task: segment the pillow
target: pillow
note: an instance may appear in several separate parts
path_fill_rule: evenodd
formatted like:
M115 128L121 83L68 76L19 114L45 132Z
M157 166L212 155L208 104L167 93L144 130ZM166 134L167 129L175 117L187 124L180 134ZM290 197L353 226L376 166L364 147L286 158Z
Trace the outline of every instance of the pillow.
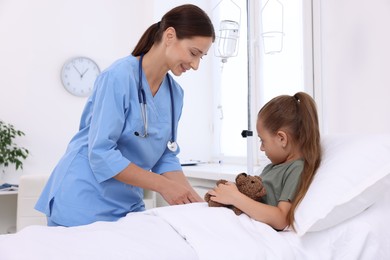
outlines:
M306 232L319 231L332 227L360 213L372 205L375 201L379 199L385 191L390 188L390 134L364 135L350 135L342 134L340 135L327 135L322 138L323 155L321 164L306 195L298 206L295 212L295 228L299 236L303 236Z

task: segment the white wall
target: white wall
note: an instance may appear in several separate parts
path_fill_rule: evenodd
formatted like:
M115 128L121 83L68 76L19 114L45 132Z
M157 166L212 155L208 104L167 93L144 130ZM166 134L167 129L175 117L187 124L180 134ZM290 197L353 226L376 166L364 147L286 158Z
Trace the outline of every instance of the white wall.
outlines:
M82 1L72 0L51 1L47 0L13 0L0 1L0 33L1 37L0 46L0 102L1 120L14 124L16 128L25 132L26 136L19 140L22 145L29 149L31 153L25 164L24 173L50 173L56 162L64 151L68 142L77 129L80 115L86 99L70 95L62 86L60 79L60 73L63 63L71 57L80 56L86 56L95 60L102 70L118 58L129 54L132 48L150 20L152 15L143 2L120 0L107 1L86 0ZM7 171L13 175L11 166Z
M78 129L79 121L86 99L70 95L62 86L60 79L60 71L65 61L74 56L86 56L95 60L102 70L117 59L130 54L137 41L148 26L160 19L163 14L174 6L185 3L187 1L170 1L86 0L80 1L76 0L2 0L0 6L0 119L13 124L16 128L25 132L26 136L18 139L18 143L30 150L30 155L24 165L24 170L16 172L9 166L6 176L0 176L0 183L4 181L17 183L19 174L49 174L64 152L69 141ZM195 158L206 159L210 157L209 149L205 150L200 142L200 135L211 138L211 117L207 109L212 98L208 95L200 95L203 91L211 88L209 62L207 58L201 64L198 72L190 72L178 79L185 91L185 104L178 137L182 148L182 156L186 159ZM205 1L192 1L207 11L209 3Z
M390 32L389 28L390 20L390 0L314 0L316 20L319 24L320 30L315 30L317 52L315 56L321 58L316 60L317 86L317 93L322 99L323 124L325 133L390 133L390 127L390 69Z

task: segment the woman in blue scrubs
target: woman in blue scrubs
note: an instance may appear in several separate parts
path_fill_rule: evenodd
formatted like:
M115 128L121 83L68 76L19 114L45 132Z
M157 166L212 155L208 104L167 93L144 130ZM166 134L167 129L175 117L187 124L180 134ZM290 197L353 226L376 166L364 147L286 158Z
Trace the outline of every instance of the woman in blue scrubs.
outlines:
M176 77L190 69L197 70L201 59L208 51L215 38L215 34L212 23L206 13L196 6L188 4L176 7L164 15L161 21L150 26L141 38L130 56L118 60L99 75L95 83L94 91L88 100L82 114L79 130L70 142L64 155L56 166L37 203L35 208L47 215L49 225L73 226L89 224L98 221L115 221L128 213L144 210L143 188L158 192L171 205L203 201L189 184L183 173L177 155L180 150L174 141L183 104L183 90L173 78L167 74L170 70Z

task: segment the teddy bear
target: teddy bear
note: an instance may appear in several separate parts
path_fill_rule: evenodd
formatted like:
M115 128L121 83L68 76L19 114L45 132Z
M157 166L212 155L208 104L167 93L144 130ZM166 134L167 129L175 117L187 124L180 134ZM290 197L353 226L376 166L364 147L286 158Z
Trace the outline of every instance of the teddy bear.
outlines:
M263 196L266 195L266 190L263 184L261 177L248 175L245 173L241 173L236 176L235 182L237 187L240 192L257 201L260 201ZM232 209L236 215L242 214L242 211L232 205L225 205L211 200L211 195L207 192L204 197L205 201L208 202L209 207L226 207ZM222 179L217 181L216 185L224 184L228 181Z

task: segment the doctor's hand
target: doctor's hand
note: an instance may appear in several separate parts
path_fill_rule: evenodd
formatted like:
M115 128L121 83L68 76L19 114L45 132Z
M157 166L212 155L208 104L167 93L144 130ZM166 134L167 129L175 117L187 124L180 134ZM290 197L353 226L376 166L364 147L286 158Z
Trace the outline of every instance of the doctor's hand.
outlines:
M165 185L161 188L159 192L163 198L167 201L167 203L171 205L175 205L186 204L196 202L202 202L204 201L199 195L191 186L182 172L170 172L162 174L166 178Z
M171 184L160 192L161 195L166 201L169 205L174 205L187 204L195 202L199 202L203 200L197 194L193 194L190 189L189 189L183 185L172 181Z

